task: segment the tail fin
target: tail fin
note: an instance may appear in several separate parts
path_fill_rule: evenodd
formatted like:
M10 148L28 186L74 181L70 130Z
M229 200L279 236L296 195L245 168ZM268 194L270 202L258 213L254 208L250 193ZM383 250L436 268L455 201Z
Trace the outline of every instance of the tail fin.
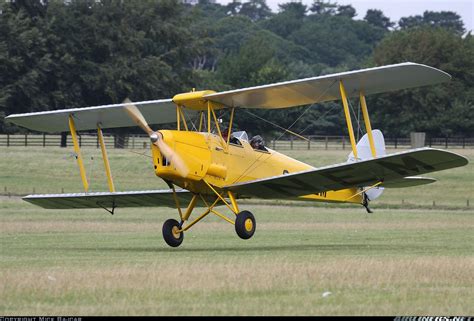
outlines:
M373 158L368 137L368 134L365 134L359 141L356 146L358 159L356 160L352 151L348 157L348 162L354 162L358 160L365 160ZM377 129L372 130L372 134L377 157L386 155L385 144L384 137L381 131Z
M368 134L365 134L359 141L356 146L357 152L357 160L354 156L353 151L349 154L347 162L351 163L360 160L365 160L374 158L372 154L368 137ZM386 154L384 136L380 130L376 129L371 131L373 137L376 157L387 155ZM382 187L375 187L365 192L366 197L369 201L374 200L382 195L384 188Z

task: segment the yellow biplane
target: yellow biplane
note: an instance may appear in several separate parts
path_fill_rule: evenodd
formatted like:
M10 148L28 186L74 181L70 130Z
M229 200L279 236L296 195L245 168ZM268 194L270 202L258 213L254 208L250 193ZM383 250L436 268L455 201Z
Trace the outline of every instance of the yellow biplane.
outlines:
M239 237L246 239L252 237L256 228L256 222L252 212L239 209L238 201L243 198L300 200L327 202L343 202L364 205L369 212L368 202L380 196L384 188L413 186L430 183L436 180L416 175L467 165L467 159L454 153L428 148L422 148L386 155L383 134L378 130L372 130L365 100L366 95L441 83L450 80L450 75L433 67L412 63L403 63L242 89L220 92L208 90L177 94L171 99L136 102L125 101L121 104L13 115L6 117L13 123L36 131L53 132L70 131L85 193L67 194L27 195L24 200L48 209L104 208L113 214L116 208L162 206L177 208L180 220L168 219L162 229L164 239L169 246L176 247L182 243L184 232L211 213L233 224ZM270 149L257 138L249 139L245 132L232 132L232 126L235 112L243 108L278 109L329 101L342 100L352 151L346 163L316 168ZM170 190L116 192L102 135L102 128L130 127L136 124L150 136L154 173L168 184ZM97 130L110 192L90 192L77 137L77 130ZM359 98L367 134L356 144L348 103L350 97ZM153 130L148 124L156 125L175 122L176 130ZM216 114L217 110L229 113L229 120L225 130ZM190 222L193 211L198 206L206 209ZM216 209L219 204L230 210L231 218ZM190 118L196 119L198 130L191 130Z

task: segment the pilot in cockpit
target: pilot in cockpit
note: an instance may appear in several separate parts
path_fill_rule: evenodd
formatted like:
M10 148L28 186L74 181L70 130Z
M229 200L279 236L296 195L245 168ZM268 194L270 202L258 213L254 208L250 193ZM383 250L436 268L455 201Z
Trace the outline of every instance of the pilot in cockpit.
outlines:
M253 149L258 150L266 151L264 139L259 135L255 135L249 142Z

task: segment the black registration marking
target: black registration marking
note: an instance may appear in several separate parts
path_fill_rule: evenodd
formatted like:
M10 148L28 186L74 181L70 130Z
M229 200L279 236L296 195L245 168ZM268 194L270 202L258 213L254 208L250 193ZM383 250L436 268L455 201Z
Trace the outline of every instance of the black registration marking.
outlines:
M301 180L295 177L296 178L290 178L281 183L275 182L266 182L261 185L277 193L284 195L293 195L295 191L298 192L308 192L309 195L311 192L315 192L318 190L315 186L308 184ZM302 193L296 193L299 195ZM319 190L321 189L323 188L319 188Z
M386 168L403 176L412 175L414 171L414 173L421 173L420 169L424 169L426 171L432 171L436 169L434 167L421 161L410 156L404 156L400 158L402 159L403 164L396 163L382 160L378 161L378 164Z
M351 172L355 169L351 166L343 169L339 168L338 168L320 173L320 175L334 182L338 183L342 185L348 185L352 184L351 181L352 180L358 179L358 177L353 176Z

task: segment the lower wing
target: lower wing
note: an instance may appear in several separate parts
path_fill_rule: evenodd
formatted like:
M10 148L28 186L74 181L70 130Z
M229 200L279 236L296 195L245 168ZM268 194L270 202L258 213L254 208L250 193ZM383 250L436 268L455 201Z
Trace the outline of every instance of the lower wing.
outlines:
M339 190L354 187L367 187L382 182L381 186L394 187L400 187L413 186L426 183L431 179L415 178L411 177L418 175L466 165L469 161L464 157L448 151L426 148L422 148L388 155L377 158L350 163L345 163L294 173L229 185L224 188L236 193L238 197L252 197L268 199L283 198L290 198L329 191L334 190Z
M129 207L176 207L173 197L173 190L151 190L149 191L106 192L86 193L60 194L38 194L25 196L23 199L35 205L48 209L69 209L92 208L112 208L110 209ZM194 194L186 190L175 190L180 202L189 202Z

